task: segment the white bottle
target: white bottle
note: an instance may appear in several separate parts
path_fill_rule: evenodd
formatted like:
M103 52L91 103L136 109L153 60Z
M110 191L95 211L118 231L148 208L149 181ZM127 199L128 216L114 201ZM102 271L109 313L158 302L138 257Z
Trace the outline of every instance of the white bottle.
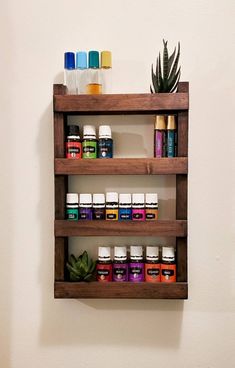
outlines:
M70 94L76 94L76 79L75 60L75 54L72 52L66 52L64 55L64 84L67 88L67 93Z
M112 92L112 55L110 51L102 51L101 54L101 63L102 77L103 93L107 94L111 94Z
M76 53L76 88L77 94L83 94L86 92L87 72L87 53L83 51L81 51Z

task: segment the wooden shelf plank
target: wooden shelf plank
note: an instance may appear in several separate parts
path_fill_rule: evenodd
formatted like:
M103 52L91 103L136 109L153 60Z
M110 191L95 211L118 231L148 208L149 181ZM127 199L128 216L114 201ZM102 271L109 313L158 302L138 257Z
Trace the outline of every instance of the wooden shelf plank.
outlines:
M55 282L55 289L54 287L55 298L78 298L76 299L88 298L131 299L188 299L188 284L183 282L169 283L170 284L162 283L152 283L144 282L140 283L126 282L111 282L107 283L95 282L86 283L82 282L81 283L65 282Z
M56 158L54 163L55 169L55 174L60 175L158 175L187 174L188 168L188 161L187 157L178 157L174 158L124 158L102 159L83 159L79 160L60 158Z
M162 93L156 94L147 93L143 94L110 94L98 95L54 95L54 112L61 112L83 114L149 114L153 114L157 112L172 111L181 111L188 110L189 104L189 98L188 93Z
M82 220L78 221L60 220L55 220L55 236L58 237L81 236L160 236L183 237L187 236L187 220L168 220L146 221L143 222L139 221L126 221L126 222L99 220L90 221Z

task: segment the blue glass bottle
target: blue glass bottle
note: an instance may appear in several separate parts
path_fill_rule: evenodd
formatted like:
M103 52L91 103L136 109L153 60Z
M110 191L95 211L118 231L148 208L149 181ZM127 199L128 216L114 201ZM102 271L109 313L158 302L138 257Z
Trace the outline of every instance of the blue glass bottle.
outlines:
M123 221L130 220L132 219L132 215L131 194L119 194L119 221Z

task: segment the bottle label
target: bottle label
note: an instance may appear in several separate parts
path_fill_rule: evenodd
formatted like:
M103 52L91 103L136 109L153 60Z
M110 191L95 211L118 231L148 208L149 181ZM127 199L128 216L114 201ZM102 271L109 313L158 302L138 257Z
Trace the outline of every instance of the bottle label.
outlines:
M105 209L103 208L93 208L93 220L104 220L105 218Z
M140 282L144 281L144 263L133 263L132 261L129 265L129 281L134 282Z
M118 220L118 209L106 209L106 220Z
M145 219L145 209L132 209L132 220L139 221L144 221Z
M160 158L162 157L166 157L166 132L164 131L159 130L155 130L155 144L154 157Z
M145 267L145 281L148 282L160 282L160 264L147 264L146 262Z
M92 220L92 209L90 208L80 208L80 220Z
M97 142L95 141L86 141L82 142L82 158L97 158Z
M131 220L132 218L132 209L130 208L120 208L119 211L119 221Z
M168 283L172 282L176 282L176 265L174 264L161 264L161 282L168 282Z
M112 264L99 264L99 262L96 266L97 281L104 282L108 282L112 281Z
M66 158L80 159L81 157L81 142L66 142Z
M168 130L167 133L167 157L175 157L175 130Z
M146 220L157 220L158 218L158 209L147 209L145 210L146 214Z
M67 208L66 211L66 218L69 220L78 220L78 208Z
M99 153L98 157L101 158L112 158L113 156L113 143L112 139L100 139L99 142Z
M113 281L120 282L128 281L128 265L126 264L113 264Z

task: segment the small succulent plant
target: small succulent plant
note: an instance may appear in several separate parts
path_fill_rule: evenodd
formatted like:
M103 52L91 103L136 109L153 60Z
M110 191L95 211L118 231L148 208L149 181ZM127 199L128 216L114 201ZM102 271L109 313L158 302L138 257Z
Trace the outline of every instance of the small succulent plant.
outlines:
M161 56L160 52L157 58L156 63L156 70L154 74L153 63L151 71L152 75L152 86L150 86L151 93L167 93L174 92L177 88L180 77L180 66L178 69L178 65L180 54L180 43L178 43L178 49L176 54L176 47L170 57L168 57L168 52L167 43L168 41L163 40L163 57L161 62Z
M94 261L91 259L86 251L84 251L79 257L75 257L74 254L70 255L69 261L66 265L68 270L69 270L70 276L70 280L73 281L92 281L94 278L94 273L96 265L96 261Z

